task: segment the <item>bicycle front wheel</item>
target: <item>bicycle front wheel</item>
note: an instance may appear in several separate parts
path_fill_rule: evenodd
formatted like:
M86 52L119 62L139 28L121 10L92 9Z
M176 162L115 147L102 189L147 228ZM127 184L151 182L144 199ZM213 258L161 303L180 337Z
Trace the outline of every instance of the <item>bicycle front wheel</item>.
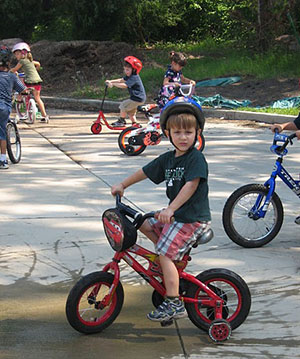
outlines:
M276 193L274 192L266 213L264 217L257 218L253 215L258 212L264 204L269 189L263 185L255 184L250 184L242 187L233 192L226 202L223 211L222 220L225 231L231 240L241 246L248 248L253 248L260 247L270 242L279 232L283 222L283 207L280 199Z
M73 328L82 333L88 334L100 332L110 325L116 318L120 312L124 301L124 292L121 282L119 282L113 293L110 303L104 307L102 302L106 295L108 295L111 289L114 277L111 273L103 272L95 272L81 278L72 289L69 294L66 305L66 313L68 321Z
M22 101L18 101L15 103L15 107L17 115L19 119L25 119L27 118L26 105L25 100L26 99L22 98Z
M37 109L35 101L32 99L29 100L28 109L28 117L29 123L33 124L36 120L36 117Z
M216 268L205 271L196 276L197 279L206 285L218 295L223 301L223 306L222 313L223 319L229 323L232 330L234 330L244 322L248 315L251 305L251 295L248 287L245 281L237 274L229 270ZM185 305L190 319L194 325L203 330L208 331L211 323L215 320L215 311L213 307L201 305L201 301L209 298L206 292L203 291L200 287L195 284L190 284L187 290L186 297L190 297L198 300L198 303L186 303Z
M15 164L21 161L21 142L19 132L16 124L12 122L8 122L7 125L7 151L11 162Z

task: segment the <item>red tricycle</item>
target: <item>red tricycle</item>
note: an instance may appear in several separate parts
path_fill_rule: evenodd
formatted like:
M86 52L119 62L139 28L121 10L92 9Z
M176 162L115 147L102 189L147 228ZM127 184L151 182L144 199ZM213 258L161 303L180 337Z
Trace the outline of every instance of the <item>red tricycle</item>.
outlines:
M121 131L125 129L127 127L125 126L113 126L109 124L105 117L103 110L105 97L106 97L107 91L108 86L105 86L104 95L102 101L97 119L94 121L91 127L91 132L94 134L99 134L101 131L102 130L102 126L107 126L108 129L113 130ZM138 125L134 126L133 124L133 127L141 127Z
M110 263L106 264L102 270L83 276L70 291L66 305L66 313L68 321L73 328L82 333L88 334L100 332L112 324L119 314L122 308L124 299L124 292L120 277L120 270L119 263L123 260L141 276L154 290L152 296L152 303L156 308L162 303L166 292L158 255L151 251L136 244L137 236L137 230L147 218L154 217L154 212L143 214L122 203L119 195L116 195L116 208L109 209L104 212L102 218L105 233L111 246L116 252ZM248 316L251 304L251 294L245 281L238 275L232 271L221 268L209 269L195 276L184 271L191 258L191 247L181 261L176 262L180 280L180 286L179 290L181 298L184 302L189 318L195 326L207 332L213 341L220 342L229 339L231 332L242 324ZM208 229L194 242L193 247L206 243L214 236L212 230ZM161 322L162 326L172 325L175 319L171 319ZM141 257L141 262L136 258Z

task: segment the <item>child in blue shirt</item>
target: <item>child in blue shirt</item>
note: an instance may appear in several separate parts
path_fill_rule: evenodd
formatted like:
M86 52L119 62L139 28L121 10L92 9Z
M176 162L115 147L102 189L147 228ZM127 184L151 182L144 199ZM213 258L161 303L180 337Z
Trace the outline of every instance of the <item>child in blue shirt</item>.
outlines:
M141 79L139 73L142 68L142 62L134 56L128 56L124 58L125 63L124 68L125 77L113 80L106 80L106 84L110 87L114 87L113 86L124 89L128 89L130 95L130 99L125 100L119 105L120 111L120 117L117 121L112 124L112 126L117 127L122 127L126 125L126 116L128 115L131 121L133 126L139 127L136 121L136 117L137 107L144 104L146 100L146 95L144 87Z
M9 72L9 67L12 53L7 46L1 46L0 49L0 148L1 152L0 159L0 169L8 169L9 167L8 162L6 156L6 128L9 117L11 112L12 104L12 94L14 90L20 93L27 89L25 86L13 73Z

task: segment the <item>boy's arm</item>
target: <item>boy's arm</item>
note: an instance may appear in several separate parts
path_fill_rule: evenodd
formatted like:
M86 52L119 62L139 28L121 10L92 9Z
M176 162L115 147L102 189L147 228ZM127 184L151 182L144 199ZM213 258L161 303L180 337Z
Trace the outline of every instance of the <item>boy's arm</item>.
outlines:
M147 177L142 169L141 169L139 170L130 176L124 179L121 183L114 185L111 187L111 191L112 195L120 194L122 197L125 189L130 186L147 178Z
M174 216L174 212L178 209L186 202L190 199L195 192L198 186L200 179L199 177L187 182L181 189L173 201L171 202L167 208L161 211L158 217L158 220L163 223L171 223L172 217Z
M292 121L281 124L273 124L271 127L271 131L274 132L275 132L275 129L278 129L279 132L286 130L297 131L298 129L294 122Z
M105 82L110 88L114 86L120 88L124 88L122 89L129 87L126 84L124 79L122 78L118 78L120 79L110 80L106 80Z

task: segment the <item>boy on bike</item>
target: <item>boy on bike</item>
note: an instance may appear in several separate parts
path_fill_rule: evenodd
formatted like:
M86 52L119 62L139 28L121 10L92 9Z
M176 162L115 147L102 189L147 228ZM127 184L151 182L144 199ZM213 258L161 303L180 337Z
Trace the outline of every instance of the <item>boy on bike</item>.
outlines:
M160 122L161 128L176 150L164 153L124 180L111 188L111 192L114 196L118 193L122 196L126 188L142 180L148 178L156 184L166 181L166 193L169 200L168 207L160 211L156 219L152 218L145 222L140 229L156 246L156 251L159 255L166 291L166 299L158 308L147 315L148 319L155 321L164 321L181 318L187 315L184 305L179 296L179 276L175 262L181 259L195 241L197 237L207 230L211 219L208 196L208 167L204 155L194 147L198 136L203 129L204 119L201 108L194 100L187 98L176 98L168 103L161 113Z
M7 46L1 46L0 49L0 148L1 152L0 159L0 169L8 169L9 167L8 162L6 156L6 128L9 117L11 112L12 104L12 94L14 90L20 93L24 91L26 88L22 82L13 73L9 72L9 67L12 53Z
M121 127L126 125L126 119L127 113L133 126L139 127L136 121L136 117L137 107L144 104L146 100L146 95L144 87L141 79L139 73L142 68L142 62L134 56L128 56L124 58L124 69L125 77L113 80L105 80L107 86L112 87L114 86L120 88L124 89L128 89L131 98L122 101L119 107L120 109L120 117L117 121L112 124L112 126L117 127Z

